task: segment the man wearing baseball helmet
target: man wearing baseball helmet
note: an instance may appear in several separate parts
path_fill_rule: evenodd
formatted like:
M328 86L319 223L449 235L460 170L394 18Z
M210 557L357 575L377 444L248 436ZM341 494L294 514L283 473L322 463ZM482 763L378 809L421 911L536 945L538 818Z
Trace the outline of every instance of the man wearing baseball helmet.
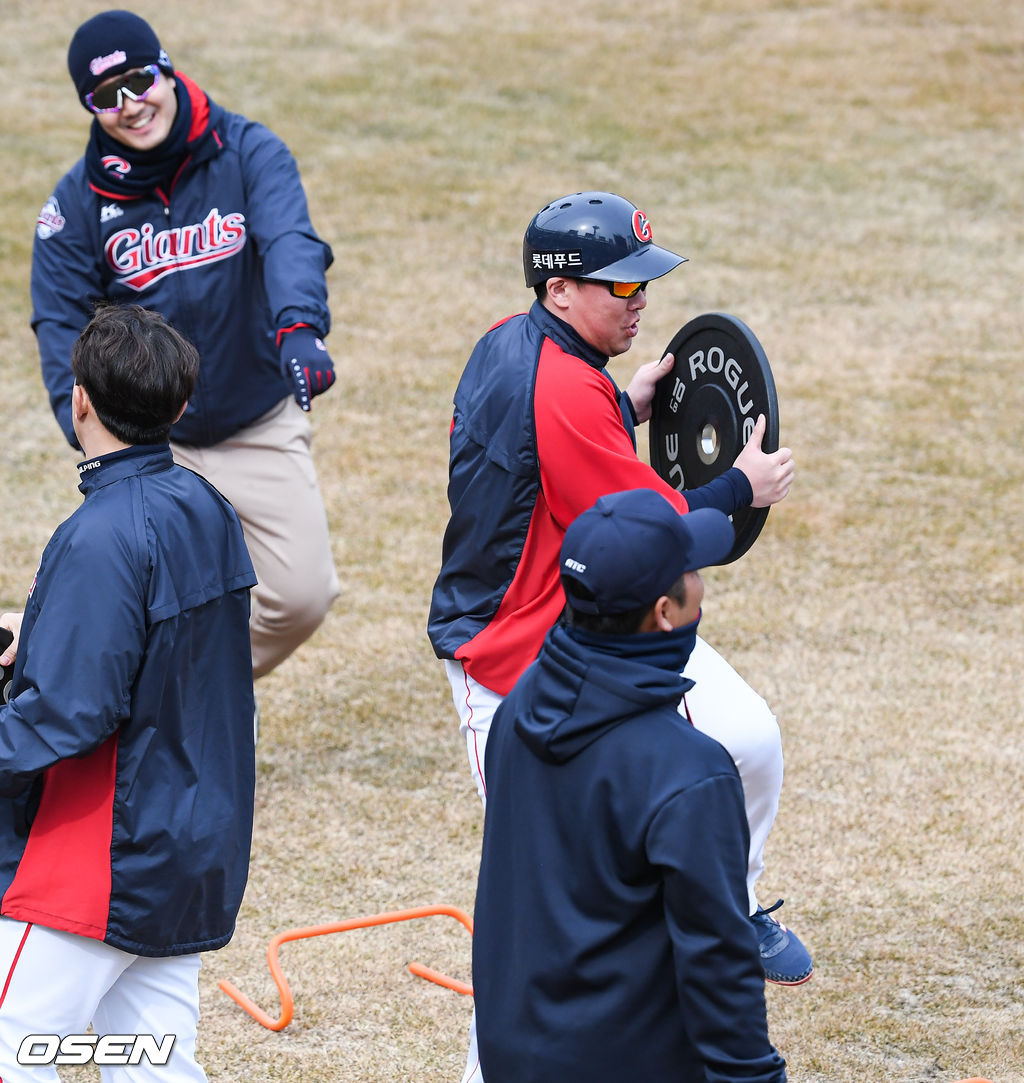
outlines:
M538 297L529 311L500 321L477 343L456 389L450 439L449 501L451 514L442 545L442 564L433 592L427 631L436 655L444 660L479 796L486 802L485 746L493 712L534 658L566 602L559 578L559 550L567 526L604 494L642 487L661 492L680 513L708 506L730 515L743 506L767 507L786 497L795 472L790 450L763 453L764 417L730 469L698 489L677 492L636 455L635 425L649 419L656 383L673 368L672 354L640 366L622 393L607 370L608 360L631 349L646 304L648 284L685 262L685 258L655 244L650 218L633 203L613 193L587 190L548 203L530 220L523 243L524 276ZM749 911L757 933L767 980L780 984L800 984L812 975L812 959L798 938L758 904L754 886L763 868L764 846L778 808L783 770L780 729L769 707L703 639L699 638L684 672L696 684L679 706L690 722L725 745L739 769L750 830L748 876ZM465 1079L480 1079L472 1046Z

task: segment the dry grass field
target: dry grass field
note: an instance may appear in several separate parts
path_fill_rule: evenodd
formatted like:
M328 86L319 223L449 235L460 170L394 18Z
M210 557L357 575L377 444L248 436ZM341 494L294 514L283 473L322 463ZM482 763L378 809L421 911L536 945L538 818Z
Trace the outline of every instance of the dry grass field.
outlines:
M265 945L280 930L436 902L472 910L481 821L443 674L425 639L425 618L445 521L446 439L452 390L475 339L495 320L527 306L519 253L525 223L549 198L588 187L619 191L651 213L656 239L691 261L651 289L638 343L612 367L624 379L699 311L731 311L755 329L773 365L782 408L782 440L796 452L798 483L741 562L709 572L703 632L777 709L787 750L787 778L762 890L811 947L818 970L806 987L768 990L770 1027L795 1083L946 1083L970 1076L1024 1083L1024 921L1022 903L1024 497L1021 285L1024 265L1024 7L1005 0L661 0L541 5L515 0L260 1L142 3L136 10L152 21L174 61L223 104L271 124L299 158L318 229L333 246L331 347L343 384L315 404L316 451L344 590L315 639L258 687L263 715L251 879L233 943L203 961L201 1054L213 1082L457 1081L471 1006L468 999L408 974L413 959L469 980L469 934L441 917L287 945L281 956L295 999L295 1020L279 1034L258 1026L216 987L226 977L277 1016ZM100 6L61 0L0 0L5 107L0 195L0 427L4 448L0 608L20 608L50 530L78 504L75 468L43 394L29 318L28 272L35 215L60 174L82 152L88 124L64 68L69 34Z

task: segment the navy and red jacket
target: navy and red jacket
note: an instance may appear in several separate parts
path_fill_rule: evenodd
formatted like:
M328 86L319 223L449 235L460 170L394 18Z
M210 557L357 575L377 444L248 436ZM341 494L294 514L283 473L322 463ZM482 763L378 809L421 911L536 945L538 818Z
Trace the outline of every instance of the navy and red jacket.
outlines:
M214 949L229 941L246 884L252 831L255 770L249 596L255 577L235 511L203 478L173 463L169 445L138 446L80 464L83 504L56 531L45 548L24 614L9 701L0 714L0 914L98 940L135 955L168 956Z
M277 331L303 322L323 336L331 329L324 272L333 260L330 249L314 232L296 162L284 143L266 127L218 107L188 77L175 73L191 99L190 153L168 193L155 189L137 198L91 188L83 156L61 180L40 213L34 241L31 279L32 321L40 352L43 377L55 415L72 447L78 445L71 422L71 346L91 317L96 299L138 304L160 312L197 347L201 358L199 379L184 416L173 428L172 440L204 447L220 442L259 417L292 392L280 368Z
M785 1064L768 1039L763 968L748 908L746 881L748 827L741 781L727 750L679 715L678 702L693 682L680 675L696 638L696 624L670 632L617 638L589 635L558 624L546 638L539 656L496 710L486 748L487 801L473 934L473 979L481 1070L486 1083L550 1083L556 1081L682 1083L785 1083Z
M451 434L448 496L451 514L442 545L442 565L433 590L427 631L437 657L460 660L472 679L503 696L538 653L545 636L566 604L559 577L559 552L566 527L603 494L647 487L662 493L681 513L709 502L708 489L719 508L729 515L752 497L748 480L734 467L702 489L680 493L637 457L631 406L606 369L608 357L594 349L575 330L536 301L528 313L509 318L491 329L475 347L456 390Z

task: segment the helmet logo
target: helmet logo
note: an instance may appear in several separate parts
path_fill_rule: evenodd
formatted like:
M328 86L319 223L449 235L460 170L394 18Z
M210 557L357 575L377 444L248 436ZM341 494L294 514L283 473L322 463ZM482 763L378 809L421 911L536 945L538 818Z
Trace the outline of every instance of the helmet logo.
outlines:
M584 263L581 251L572 251L568 252L533 252L532 257L532 270L537 271L554 271L556 275L565 272L578 272L584 270Z
M637 238L641 243L648 243L652 241L653 235L648 216L643 212L639 210L635 210L633 214L632 223L633 232Z

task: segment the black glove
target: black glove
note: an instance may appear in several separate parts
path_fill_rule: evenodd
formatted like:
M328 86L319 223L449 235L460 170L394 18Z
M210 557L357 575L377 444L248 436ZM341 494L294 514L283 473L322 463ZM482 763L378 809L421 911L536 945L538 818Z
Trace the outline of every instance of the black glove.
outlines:
M303 325L297 325L292 328L283 330L278 334L282 371L291 384L295 400L304 411L310 411L312 398L326 391L335 381L334 367L324 343L313 328Z

